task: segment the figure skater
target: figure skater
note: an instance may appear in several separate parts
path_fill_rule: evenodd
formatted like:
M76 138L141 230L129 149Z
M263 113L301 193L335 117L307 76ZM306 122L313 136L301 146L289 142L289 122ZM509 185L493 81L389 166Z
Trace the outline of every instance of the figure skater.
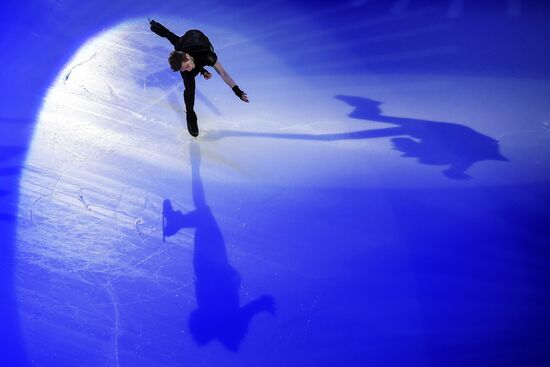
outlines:
M184 99L186 110L186 120L189 133L194 137L198 136L199 132L196 114L194 110L195 90L195 78L199 73L208 81L213 75L203 68L206 66L212 66L225 82L242 101L249 102L247 94L240 89L219 61L214 49L207 36L199 30L190 30L180 37L175 34L159 23L154 20L150 20L150 29L156 34L169 40L176 50L171 53L168 59L171 68L174 72L180 71L184 84Z

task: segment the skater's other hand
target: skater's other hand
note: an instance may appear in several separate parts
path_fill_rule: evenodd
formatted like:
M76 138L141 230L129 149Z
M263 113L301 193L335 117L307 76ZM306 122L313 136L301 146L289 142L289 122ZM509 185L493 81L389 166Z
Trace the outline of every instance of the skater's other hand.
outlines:
M240 97L242 101L243 101L247 103L249 102L249 100L247 94L243 92L242 96Z
M205 80L207 80L211 79L212 75L210 72L206 71L202 73L202 77L203 76Z

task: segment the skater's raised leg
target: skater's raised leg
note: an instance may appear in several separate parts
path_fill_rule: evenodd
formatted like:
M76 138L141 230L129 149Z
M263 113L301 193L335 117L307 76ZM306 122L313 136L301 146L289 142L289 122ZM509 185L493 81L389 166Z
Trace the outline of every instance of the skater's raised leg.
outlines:
M154 20L150 20L150 29L156 34L160 36L168 39L172 44L175 48L177 41L178 41L180 37L179 37L175 34L159 23Z

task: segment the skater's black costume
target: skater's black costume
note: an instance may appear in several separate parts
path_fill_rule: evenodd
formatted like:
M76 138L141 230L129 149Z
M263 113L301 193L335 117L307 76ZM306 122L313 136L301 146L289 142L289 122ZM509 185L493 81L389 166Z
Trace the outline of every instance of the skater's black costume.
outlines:
M190 71L180 71L184 84L184 98L186 110L186 115L187 125L189 132L193 137L198 135L197 117L194 110L195 92L195 78L199 73L203 74L208 73L203 67L208 66L213 67L216 63L218 58L214 51L214 49L207 36L199 30L188 30L181 38L156 21L152 20L150 23L150 27L153 32L160 36L168 39L174 47L175 50L184 52L192 56L196 67ZM235 84L232 88L237 96L242 99L244 93Z

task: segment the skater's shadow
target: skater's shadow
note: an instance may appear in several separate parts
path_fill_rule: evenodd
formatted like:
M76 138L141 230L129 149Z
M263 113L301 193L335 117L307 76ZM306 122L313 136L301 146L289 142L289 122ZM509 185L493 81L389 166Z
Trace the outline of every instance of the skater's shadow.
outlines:
M227 137L252 137L328 141L377 138L382 137L392 137L393 148L402 152L402 157L415 157L420 164L449 166L442 172L445 176L451 179L463 180L471 178L466 172L475 162L486 160L509 161L500 152L498 141L490 137L480 133L467 126L453 123L389 116L383 114L380 108L381 102L361 97L339 95L335 97L355 108L349 116L353 118L395 125L390 127L341 133L325 134L305 134L271 133L239 131L224 131L212 132L205 136L203 140L214 140Z
M171 236L177 233L181 228L195 228L193 265L196 278L195 285L197 308L189 316L189 326L193 339L201 346L216 338L228 349L236 352L247 331L249 323L256 314L265 311L275 314L274 299L270 296L264 295L241 307L239 298L240 282L240 275L229 263L223 237L215 218L206 202L200 174L201 157L199 144L193 141L190 146L190 154L192 170L192 193L195 210L184 214L180 211L174 211L169 199L164 201L165 236Z

